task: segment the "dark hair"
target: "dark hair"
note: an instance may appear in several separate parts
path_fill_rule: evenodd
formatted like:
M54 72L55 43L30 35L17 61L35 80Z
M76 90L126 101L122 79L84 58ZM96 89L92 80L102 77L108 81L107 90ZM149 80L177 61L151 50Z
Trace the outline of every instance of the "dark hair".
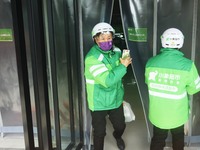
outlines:
M96 45L96 41L94 40L95 38L101 36L99 35L103 33L101 32L97 33L94 37L93 35L93 40ZM113 38L113 32L109 31L112 35Z

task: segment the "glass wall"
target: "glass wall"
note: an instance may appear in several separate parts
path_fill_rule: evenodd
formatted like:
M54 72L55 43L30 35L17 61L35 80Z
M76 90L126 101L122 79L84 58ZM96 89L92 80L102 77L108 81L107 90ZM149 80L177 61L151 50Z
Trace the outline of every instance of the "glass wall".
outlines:
M53 6L52 10L48 10L48 8L45 8L44 14L46 31L45 30L46 38L46 44L48 48L47 51L47 60L48 78L48 82L50 102L51 121L51 125L54 136L55 134L55 110L53 109L55 106L53 99L56 98L57 103L59 108L59 126L61 134L61 139L62 147L63 149L67 147L70 143L71 141L70 136L71 138L70 125L70 112L69 103L70 99L69 94L69 85L68 81L69 77L68 75L69 73L69 69L67 69L68 65L67 50L67 44L66 46L68 40L65 33L65 20L64 20L66 11L64 13L63 1L55 1L50 4ZM52 18L48 18L49 12L51 11L52 14ZM55 147L56 139L52 138L54 145ZM52 22L51 26L49 26L48 22ZM45 7L49 5L44 5L44 7ZM49 42L53 42L53 44L51 43Z
M81 92L82 88L80 60L80 50L76 43L79 43L78 32L79 26L77 21L79 8L77 1L66 1L68 0L52 1L47 0L39 1L32 0L22 1L13 1L11 0L15 23L15 35L17 47L16 52L20 86L20 89L18 87L18 93L20 90L23 113L23 123L25 130L25 140L26 148L31 149L39 148L44 150L55 149L71 149L75 147L79 150L82 146L83 142L82 109L82 105Z
M13 24L11 8L11 4L10 0L1 0L0 3L0 19L1 17L0 26L0 84L0 136L1 134L0 141L0 149L3 148L16 148L16 149L25 147L24 141L23 126L22 119L21 104L19 90L19 86L17 70L16 59L15 46L13 32Z
M76 73L80 73L81 66L79 56L80 54L79 48L77 45L80 39L76 37L77 29L77 25L75 21L75 16L78 11L78 7L76 1L59 0L61 1L44 1L43 9L44 17L45 35L47 63L48 85L49 89L50 111L51 118L52 138L53 147L61 145L61 149L69 148L71 144L77 145L80 141L81 132L80 129L81 125L80 106L82 101L79 97L80 87L78 86L79 78ZM58 135L56 138L56 134Z

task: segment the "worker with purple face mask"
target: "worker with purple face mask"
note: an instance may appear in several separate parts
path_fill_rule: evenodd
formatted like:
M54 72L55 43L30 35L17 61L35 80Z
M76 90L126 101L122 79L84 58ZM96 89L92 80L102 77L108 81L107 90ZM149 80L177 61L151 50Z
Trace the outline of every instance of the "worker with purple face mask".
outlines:
M122 77L127 73L127 68L132 61L132 58L128 57L121 59L122 55L120 49L113 45L113 39L115 31L109 23L102 22L95 25L92 31L92 37L95 43L88 53L85 58L85 79L86 83L87 95L88 106L91 112L92 120L93 134L93 138L94 150L104 150L104 138L106 134L106 117L108 116L113 126L114 130L113 135L116 140L117 145L120 150L125 150L125 144L122 138L126 125L123 110L123 104L124 90L122 82Z

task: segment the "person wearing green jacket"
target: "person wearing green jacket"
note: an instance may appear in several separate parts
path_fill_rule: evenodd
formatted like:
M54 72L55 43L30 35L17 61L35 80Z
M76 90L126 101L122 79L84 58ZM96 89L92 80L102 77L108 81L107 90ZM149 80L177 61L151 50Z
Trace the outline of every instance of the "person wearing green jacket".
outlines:
M104 22L100 22L93 27L92 33L92 37L94 41L94 45L87 54L85 58L85 74L87 97L88 105L91 112L92 120L92 124L94 136L93 137L94 150L103 150L104 146L104 138L106 134L106 116L108 116L113 126L114 130L113 135L115 138L118 146L120 150L125 150L125 144L122 138L122 135L125 129L125 121L122 102L123 102L124 90L122 83L122 77L126 74L128 65L132 62L132 58L128 57L124 59L121 58L121 50L113 45L113 39L115 31L110 24Z
M189 117L189 101L188 94L191 95L196 93L200 91L200 78L196 67L194 62L184 57L184 54L179 50L183 45L184 41L184 37L182 33L179 29L173 28L169 28L162 34L161 39L162 47L159 54L153 57L148 60L145 69L145 81L148 87L149 97L149 117L150 121L153 125L153 135L150 146L150 150L163 150L165 146L165 141L168 135L169 130L172 135L172 144L173 150L184 150L184 125L187 121Z

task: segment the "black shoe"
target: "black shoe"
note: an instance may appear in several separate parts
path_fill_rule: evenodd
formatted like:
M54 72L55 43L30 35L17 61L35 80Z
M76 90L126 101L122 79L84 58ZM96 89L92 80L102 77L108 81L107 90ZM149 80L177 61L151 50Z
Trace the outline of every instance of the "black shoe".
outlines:
M117 145L119 149L120 150L124 150L125 148L125 144L122 138L118 138L120 139L116 139Z

